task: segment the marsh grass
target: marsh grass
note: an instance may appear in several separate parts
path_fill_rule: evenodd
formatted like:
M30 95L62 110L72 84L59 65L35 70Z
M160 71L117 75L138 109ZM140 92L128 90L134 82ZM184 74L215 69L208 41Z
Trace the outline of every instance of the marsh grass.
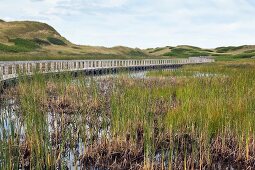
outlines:
M187 66L176 72L161 71L148 73L152 77L139 79L128 77L124 74L118 77L112 77L108 78L100 77L95 78L81 75L73 79L71 74L55 75L47 77L37 74L31 78L22 77L18 85L13 88L16 90L6 89L3 93L3 100L14 100L17 107L14 112L14 118L10 122L7 134L5 123L13 116L7 116L9 112L1 112L1 118L0 163L1 169L31 168L40 169L50 169L71 167L117 169L195 169L224 167L247 168L254 168L255 158L254 148L255 104L255 63L250 61L234 62ZM208 77L196 77L189 75L194 72L209 73L220 75ZM15 124L17 117L21 123L17 128Z
M152 77L162 76L167 77L177 77L175 76L182 77L180 76L185 77L195 76L197 72L198 71L194 72L196 71L187 71L180 69L174 69L171 71L167 71L163 70L157 71L151 71L146 74L147 76Z

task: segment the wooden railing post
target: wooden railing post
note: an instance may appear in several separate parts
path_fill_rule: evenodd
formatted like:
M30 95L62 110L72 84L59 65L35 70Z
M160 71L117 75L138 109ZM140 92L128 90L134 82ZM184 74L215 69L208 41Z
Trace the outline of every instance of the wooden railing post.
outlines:
M61 70L64 71L66 66L66 62L62 61L64 62L61 62Z
M105 60L101 62L103 63L103 68L107 68L107 64L108 62L109 61Z
M8 65L4 67L4 75L8 75Z
M98 66L101 68L103 68L103 63L100 59L98 62Z
M56 62L56 70L55 71L59 72L60 70L60 63L58 62Z
M54 62L50 62L50 66L49 70L50 72L54 72Z
M65 69L65 62L63 62L65 61L61 62L61 71L64 71Z
M26 74L28 74L29 76L30 70L30 64L28 63L25 64L26 68Z
M4 80L3 79L3 66L0 65L0 81Z
M58 70L61 71L63 70L63 62L60 61L58 64L59 68Z
M90 68L91 66L91 61L87 61L87 68Z
M16 69L15 64L12 64L12 72L13 78L16 74Z

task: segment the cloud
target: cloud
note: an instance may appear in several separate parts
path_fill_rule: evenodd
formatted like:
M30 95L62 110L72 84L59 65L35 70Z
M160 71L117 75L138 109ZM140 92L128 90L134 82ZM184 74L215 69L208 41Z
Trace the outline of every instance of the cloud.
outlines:
M52 25L64 36L76 43L83 44L111 46L118 45L125 45L133 47L147 47L171 45L186 44L195 45L203 47L214 47L222 45L230 45L255 44L254 34L255 24L253 18L255 15L255 4L253 0L195 0L191 1L169 0L94 0L24 0L22 4L15 0L2 0L0 7L0 16L14 20L37 20L46 22Z

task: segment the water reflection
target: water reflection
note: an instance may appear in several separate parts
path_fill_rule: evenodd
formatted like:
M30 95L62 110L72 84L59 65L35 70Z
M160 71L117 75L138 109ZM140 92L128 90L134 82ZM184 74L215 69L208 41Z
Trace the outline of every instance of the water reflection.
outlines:
M52 145L52 150L60 150L64 138L66 138L64 151L61 157L61 161L70 169L74 169L76 168L80 169L79 164L79 159L86 150L86 146L84 146L84 143L88 145L93 143L95 140L99 140L104 137L109 139L111 138L110 123L110 118L106 116L104 118L100 113L93 117L77 113L78 114L61 114L53 112L48 112L44 115L48 129L48 132L45 133L49 135L49 141ZM6 101L5 100L6 104L0 108L1 116L1 120L0 136L3 141L7 138L8 139L18 135L19 142L21 143L26 140L26 134L25 129L26 125L22 116L17 112L18 108L17 102L13 99ZM147 73L150 71L140 71L138 72L133 72L117 74L99 75L94 77L93 79L99 86L102 91L106 93L110 85L103 80L110 78L116 78L124 76L135 79L147 79ZM216 76L216 74L194 72L192 77L207 77ZM171 69L165 69L161 71L169 72L177 71L176 67ZM157 153L154 160L160 160L162 153ZM88 138L85 139L80 137L80 132L85 133ZM88 87L91 83L91 78L86 78ZM79 79L75 79L72 83L79 83ZM67 135L67 137L61 136L63 135Z

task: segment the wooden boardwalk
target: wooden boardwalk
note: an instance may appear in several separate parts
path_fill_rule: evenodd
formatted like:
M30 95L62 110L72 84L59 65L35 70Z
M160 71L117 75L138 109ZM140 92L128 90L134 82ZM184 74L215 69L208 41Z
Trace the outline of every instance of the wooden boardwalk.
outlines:
M150 67L173 66L177 66L189 64L196 64L214 62L214 59L210 59L205 57L191 57L187 59L152 59L130 60L73 60L56 60L34 61L20 61L0 62L0 81L3 81L15 78L17 78L19 74L31 75L36 72L45 73L52 73L72 71L82 71L99 70L110 69L133 68L146 68Z

